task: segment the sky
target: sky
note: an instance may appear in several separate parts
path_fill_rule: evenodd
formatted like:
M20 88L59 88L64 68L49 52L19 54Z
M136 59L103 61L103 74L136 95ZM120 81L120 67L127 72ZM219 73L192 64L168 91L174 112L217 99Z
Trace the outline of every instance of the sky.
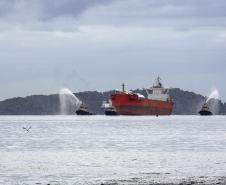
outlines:
M226 102L226 0L220 0L88 0L0 0L0 83L1 87L0 100L13 97L37 94L49 94L58 93L62 87L67 88L74 92L93 90L104 91L114 89L120 89L123 81L128 89L144 88L152 86L157 76L161 77L163 85L167 87L178 88L207 96L215 89L219 90L220 98Z

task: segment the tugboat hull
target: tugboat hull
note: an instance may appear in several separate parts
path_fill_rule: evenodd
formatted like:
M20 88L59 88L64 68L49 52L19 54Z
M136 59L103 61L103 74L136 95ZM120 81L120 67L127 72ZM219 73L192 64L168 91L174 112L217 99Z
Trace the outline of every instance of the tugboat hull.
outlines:
M92 113L85 111L81 110L77 110L76 113L78 115L94 115Z
M115 116L119 114L115 111L113 110L106 110L105 113L105 115L111 116Z
M204 116L208 116L212 115L212 112L208 111L200 111L199 114Z

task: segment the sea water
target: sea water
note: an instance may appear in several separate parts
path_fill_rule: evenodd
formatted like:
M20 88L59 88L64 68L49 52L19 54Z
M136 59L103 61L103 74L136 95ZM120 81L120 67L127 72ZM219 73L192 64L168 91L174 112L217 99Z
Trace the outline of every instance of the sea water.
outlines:
M195 182L212 183L214 182L223 183L226 175L226 116L212 116L208 117L194 116L143 116L139 117L131 116L62 116L0 116L0 184L4 185L41 184L58 184L62 185L79 184L99 184L103 183L130 184L173 183L179 183L191 179Z

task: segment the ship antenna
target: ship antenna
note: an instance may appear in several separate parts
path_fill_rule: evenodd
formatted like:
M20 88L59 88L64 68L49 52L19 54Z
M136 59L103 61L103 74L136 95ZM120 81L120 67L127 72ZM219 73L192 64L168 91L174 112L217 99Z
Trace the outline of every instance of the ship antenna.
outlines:
M158 86L162 86L161 81L160 83L161 79L159 75L158 76L156 80L157 87Z
M158 74L157 81L160 82L161 80L161 79L159 75Z

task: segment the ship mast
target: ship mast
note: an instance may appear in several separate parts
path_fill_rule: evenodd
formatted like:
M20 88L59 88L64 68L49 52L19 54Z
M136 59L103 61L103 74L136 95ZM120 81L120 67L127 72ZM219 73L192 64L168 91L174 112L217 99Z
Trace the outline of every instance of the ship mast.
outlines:
M122 91L125 92L125 84L123 82L122 87Z

